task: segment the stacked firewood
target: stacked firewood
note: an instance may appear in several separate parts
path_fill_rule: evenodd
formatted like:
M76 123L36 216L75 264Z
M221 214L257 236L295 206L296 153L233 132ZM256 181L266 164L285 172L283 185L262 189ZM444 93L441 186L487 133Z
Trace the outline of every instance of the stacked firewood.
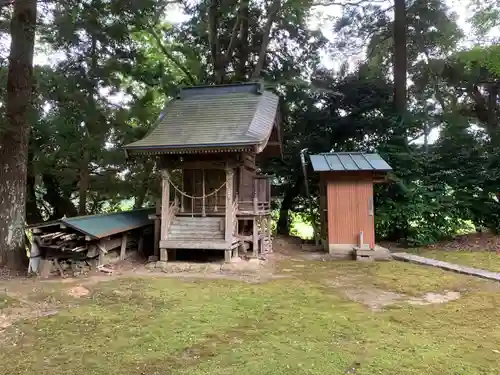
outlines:
M71 233L61 231L57 232L53 232L40 235L36 237L38 241L38 245L42 247L46 247L57 250L61 251L82 252L88 249L87 244L85 241L85 236L79 235L76 233Z

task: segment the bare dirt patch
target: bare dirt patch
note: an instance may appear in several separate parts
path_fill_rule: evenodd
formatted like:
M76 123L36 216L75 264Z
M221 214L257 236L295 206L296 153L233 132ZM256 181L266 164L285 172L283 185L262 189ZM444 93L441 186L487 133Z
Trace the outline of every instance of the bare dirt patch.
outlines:
M446 291L442 293L430 292L418 297L413 297L409 295L385 290L369 285L363 286L362 282L356 282L356 277L326 281L327 285L337 289L349 299L367 306L371 311L380 311L384 308L393 305L404 303L423 306L427 305L447 303L459 299L462 293L455 291Z
M0 333L6 328L10 327L13 323L19 320L26 319L34 319L42 317L49 316L57 314L57 310L49 308L45 309L35 309L33 310L27 307L21 307L15 308L4 309L0 315Z
M459 299L461 296L460 292L453 291L449 291L444 293L425 293L422 297L416 298L412 298L407 301L410 304L419 305L423 305L438 304L445 303Z
M68 295L78 298L88 296L90 293L90 291L86 288L80 285L79 285L69 289L67 292Z
M378 289L345 289L344 292L345 296L354 301L365 305L374 311L378 311L382 309L387 306L393 305L402 301L407 297L402 294L397 293Z
M453 291L442 293L427 293L419 297L411 297L405 294L392 292L374 288L364 288L360 289L345 289L343 292L345 296L354 301L362 304L374 311L379 311L386 307L393 305L404 303L422 306L447 303L458 299L461 297L461 293Z

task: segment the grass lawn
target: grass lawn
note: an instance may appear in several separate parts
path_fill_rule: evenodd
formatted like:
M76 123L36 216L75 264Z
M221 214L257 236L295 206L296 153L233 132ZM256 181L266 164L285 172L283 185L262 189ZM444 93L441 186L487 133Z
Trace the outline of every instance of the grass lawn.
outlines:
M18 304L18 301L13 298L10 297L3 293L0 293L0 310L5 308L14 306Z
M500 253L481 251L451 251L429 250L421 250L418 255L458 264L468 266L484 269L489 271L500 272Z
M65 291L72 284L65 284L63 289L46 283L37 299L46 295L47 300L58 305L58 315L31 320L18 321L0 335L0 362L10 375L44 374L59 375L65 374L80 375L103 374L111 375L224 374L383 374L472 375L497 374L500 361L500 294L493 283L435 269L399 262L369 264L352 262L326 262L316 261L294 262L289 260L279 266L291 277L260 284L220 280L182 280L166 278L145 278L121 279L84 286L91 291L90 296L78 298L68 296ZM446 304L417 306L401 303L376 312L346 298L341 287L332 287L330 283L338 280L351 280L353 286L380 288L410 295L418 295L431 291L462 290L462 298Z

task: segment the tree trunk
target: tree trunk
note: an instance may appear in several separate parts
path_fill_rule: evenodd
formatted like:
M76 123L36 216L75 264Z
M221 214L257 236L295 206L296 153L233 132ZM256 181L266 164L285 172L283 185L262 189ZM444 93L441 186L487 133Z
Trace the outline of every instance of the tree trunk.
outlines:
M428 154L429 150L429 140L430 128L428 124L424 124L424 153Z
M236 68L235 75L236 81L243 82L246 80L246 66L248 59L249 54L248 50L249 24L249 0L242 0L240 8L240 39L239 43L238 64Z
M264 27L263 32L262 43L260 48L259 55L252 77L255 79L260 78L262 71L264 67L267 53L267 49L270 41L271 33L272 26L281 7L281 3L280 0L274 0L270 6L268 12L268 18Z
M488 128L492 139L498 139L498 133L499 127L497 115L498 97L498 92L499 90L498 83L491 83L488 88Z
M33 72L33 62L36 16L36 0L16 0L14 6L10 27L11 41L7 82L6 113L7 124L0 134L0 265L6 265L11 268L18 269L22 267L26 259L24 245L25 236L24 232L25 216L28 145L32 112Z
M297 181L288 189L285 192L284 198L281 205L280 210L280 215L277 224L277 234L284 235L289 235L290 229L289 215L289 211L293 208L293 202L300 192L303 182L303 178L299 177Z
M87 195L89 187L90 180L89 165L89 152L86 146L87 145L83 145L84 149L82 153L82 163L80 168L79 177L79 204L78 215L86 215L87 211Z
M211 56L214 69L215 83L219 84L223 83L225 70L221 64L220 43L218 35L218 24L219 16L218 18L219 6L219 0L211 0L208 9L208 31L209 43L211 52Z
M49 218L49 220L59 219L64 216L70 217L77 216L78 213L75 206L71 201L71 193L74 189L63 189L60 184L57 178L49 172L42 173L42 179L46 192L44 195L44 200L52 207L52 214ZM74 188L76 188L76 180L74 183Z
M91 37L91 45L89 70L88 74L92 83L91 88L88 93L88 101L91 112L88 116L86 123L86 133L84 139L87 143L82 145L82 163L80 168L79 191L79 215L87 215L87 198L90 185L90 155L89 146L91 138L96 130L97 132L99 127L98 116L98 109L96 104L95 95L97 95L97 84L96 71L98 67L97 54L97 37L92 34ZM97 20L93 23L97 24Z
M399 116L403 117L406 111L407 95L407 69L406 30L407 26L406 17L406 7L405 0L394 0L395 9L394 14L394 65L393 69L394 79L394 106Z
M35 191L36 191L36 182L33 163L33 153L30 146L28 151L27 174L27 186L26 209L26 223L31 224L37 223L42 221L42 217L39 209L38 209Z

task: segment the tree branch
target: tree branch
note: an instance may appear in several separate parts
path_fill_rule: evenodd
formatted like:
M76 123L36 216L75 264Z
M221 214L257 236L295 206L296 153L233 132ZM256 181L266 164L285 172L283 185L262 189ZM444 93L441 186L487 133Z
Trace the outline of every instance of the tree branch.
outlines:
M157 33L152 27L148 30L155 40L158 46L165 55L168 58L183 72L190 82L190 83L194 85L197 84L197 80L195 78L187 68L180 62L177 59L164 45L160 37Z
M232 54L237 41L238 33L241 21L241 18L239 14L238 14L236 18L235 23L233 27L231 36L229 44L224 58L222 64L221 64L224 68L225 69L231 59Z
M253 79L259 78L264 65L266 56L267 48L269 44L270 40L271 29L277 15L281 7L281 3L280 0L274 0L269 9L268 14L268 18L264 27L263 32L263 37L258 59L256 66L252 75Z
M361 1L354 2L350 2L326 1L313 2L312 6L315 7L339 6L344 7L354 7L359 6L365 3L369 4L378 3L382 4L383 3L387 3L387 1L385 0L359 0Z
M246 73L246 64L248 59L249 51L248 46L249 24L249 0L242 0L241 5L239 10L240 26L240 32L239 55L239 60L238 65L236 68L236 78L242 81L245 79Z
M211 54L213 64L216 83L222 83L224 76L224 72L221 67L220 60L220 45L218 35L218 23L217 25L218 17L218 10L219 0L211 0L208 9L208 36Z

